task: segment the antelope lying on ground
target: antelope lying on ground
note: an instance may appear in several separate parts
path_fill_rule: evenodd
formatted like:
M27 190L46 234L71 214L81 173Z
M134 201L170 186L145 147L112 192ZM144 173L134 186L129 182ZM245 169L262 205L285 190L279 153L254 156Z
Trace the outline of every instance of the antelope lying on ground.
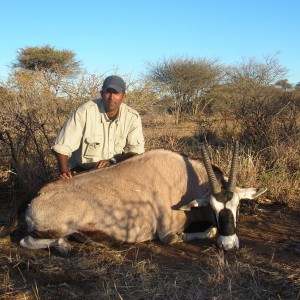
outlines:
M70 245L67 239L71 235L82 240L105 241L110 240L117 242L137 243L158 238L164 243L170 244L197 239L212 237L219 231L217 242L218 246L226 250L239 247L239 241L236 232L236 226L240 199L255 199L267 189L245 188L236 188L236 181L238 150L236 145L233 157L228 182L220 170L211 166L207 152L202 146L203 163L166 150L153 150L145 153L113 166L80 174L69 180L60 180L50 183L41 189L38 196L31 201L25 215L28 228L30 234L21 240L20 244L25 247L35 249L56 246L62 254L66 254L70 249ZM200 221L210 222L214 225L204 232L190 233L183 233L189 224Z

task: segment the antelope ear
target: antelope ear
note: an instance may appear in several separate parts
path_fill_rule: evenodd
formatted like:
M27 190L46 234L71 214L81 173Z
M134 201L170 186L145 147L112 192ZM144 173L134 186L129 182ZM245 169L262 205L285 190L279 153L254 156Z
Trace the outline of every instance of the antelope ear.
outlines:
M256 198L267 191L267 188L236 188L236 192L237 192L241 200L242 199L254 199Z
M183 206L179 208L179 210L188 211L189 211L194 207L198 207L205 206L209 204L209 198L198 198L200 199L196 199L192 201L186 205Z
M267 188L260 188L257 192L253 197L255 198L259 197L259 196L267 191Z

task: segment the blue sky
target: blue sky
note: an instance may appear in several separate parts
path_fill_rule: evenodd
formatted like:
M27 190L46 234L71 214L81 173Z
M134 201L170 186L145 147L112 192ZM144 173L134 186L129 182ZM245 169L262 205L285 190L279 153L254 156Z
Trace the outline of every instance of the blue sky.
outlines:
M196 58L219 59L221 64L239 64L243 59L254 58L261 62L265 56L271 56L278 53L276 57L281 65L289 70L286 78L292 83L300 82L300 21L300 0L251 0L247 1L239 0L150 0L105 0L0 0L0 37L1 41L0 54L0 79L5 79L9 71L8 65L15 61L18 49L34 46L50 45L58 50L67 49L76 53L76 57L89 72L102 74L118 67L120 75L131 74L135 78L146 71L147 64L159 61L164 58L185 57Z

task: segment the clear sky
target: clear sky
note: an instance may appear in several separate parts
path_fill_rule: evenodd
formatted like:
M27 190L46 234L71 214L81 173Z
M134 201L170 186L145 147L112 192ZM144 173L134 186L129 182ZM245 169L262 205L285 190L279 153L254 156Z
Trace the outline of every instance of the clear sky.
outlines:
M300 0L150 0L0 0L1 17L0 22L0 79L5 79L9 71L8 65L15 61L18 49L27 47L51 45L58 50L67 49L76 53L76 57L89 72L102 74L118 67L120 75L131 74L136 77L145 72L148 62L156 62L165 58L184 57L195 58L218 59L224 65L241 63L242 59L255 58L260 62L265 57L278 53L276 57L281 65L289 70L287 78L291 83L300 83Z

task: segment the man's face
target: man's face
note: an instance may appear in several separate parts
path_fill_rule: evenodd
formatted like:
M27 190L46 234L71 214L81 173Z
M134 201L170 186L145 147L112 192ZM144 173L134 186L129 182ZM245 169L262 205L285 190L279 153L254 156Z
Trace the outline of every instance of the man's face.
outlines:
M101 92L102 99L104 100L104 106L106 113L117 113L121 104L123 101L125 97L125 93L119 93L113 89L112 88L108 88L105 92Z

